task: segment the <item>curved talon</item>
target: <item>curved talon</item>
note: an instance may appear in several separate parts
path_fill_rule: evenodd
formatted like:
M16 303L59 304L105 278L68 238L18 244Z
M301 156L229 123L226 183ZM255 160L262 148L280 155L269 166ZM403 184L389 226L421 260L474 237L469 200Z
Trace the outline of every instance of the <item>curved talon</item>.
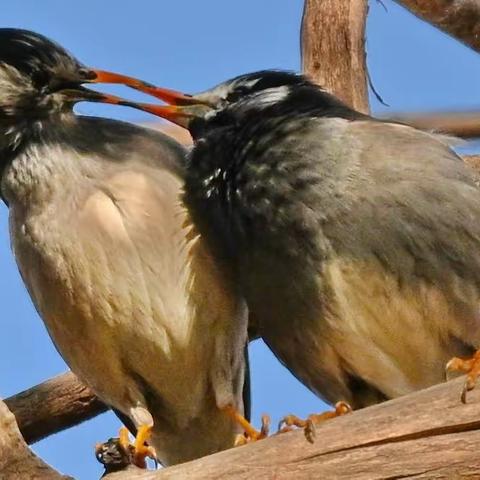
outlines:
M294 415L287 415L280 420L277 433L284 433L292 430L296 427L303 429L307 441L313 444L316 437L316 429L315 425L323 421L350 413L352 409L349 404L343 401L340 401L335 404L335 410L324 412L320 414L312 414L308 416L306 420L300 418Z
M154 461L156 466L158 466L157 456L154 448L146 444L151 435L152 426L148 425L140 425L138 432L133 444L130 442L128 429L124 427L120 428L119 438L111 439L107 442L103 444L97 444L95 450L97 459L107 467L111 464L116 467L117 463L125 466L129 464L133 464L141 468L146 468L146 459L150 458Z
M293 426L300 427L298 428L303 428L306 421L302 419L297 416L291 414L285 416L279 421L278 426L278 432L276 433L281 433L289 431L291 431Z
M271 421L270 416L266 414L263 414L261 418L261 424L260 435L261 439L268 437L270 431L270 427Z
M308 418L310 419L307 419L307 423L304 429L304 434L307 441L312 444L314 443L316 436L316 428L314 423L312 419Z
M460 399L465 404L467 400L467 393L475 388L477 379L480 375L480 351L478 351L470 358L464 359L456 357L452 358L446 365L446 375L448 380L448 373L452 371L456 371L467 374L467 377L463 386Z
M267 437L269 433L270 419L269 415L262 415L262 425L260 431L257 431L245 417L238 412L232 405L227 405L223 409L227 415L231 417L235 423L239 424L244 430L244 434L237 435L234 444L236 446L244 445L244 444L256 441L261 440Z
M340 416L345 414L350 413L354 410L352 408L347 402L343 401L340 401L335 404L335 412L337 416Z

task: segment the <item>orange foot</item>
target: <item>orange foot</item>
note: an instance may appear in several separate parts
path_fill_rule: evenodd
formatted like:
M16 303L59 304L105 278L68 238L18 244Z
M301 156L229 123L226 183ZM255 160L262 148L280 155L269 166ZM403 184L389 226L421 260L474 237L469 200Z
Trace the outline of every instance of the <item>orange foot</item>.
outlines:
M267 437L269 433L270 419L268 415L262 415L262 426L260 431L256 430L247 419L236 410L231 404L223 408L223 409L227 415L233 419L235 423L239 424L243 429L245 433L237 435L235 442L235 446L239 446L248 443L261 440Z
M451 371L458 371L463 373L467 373L467 377L461 394L461 399L462 403L466 403L466 398L467 392L473 390L475 386L477 379L480 375L480 350L474 354L471 358L463 359L456 357L452 358L446 365L446 370L447 374Z
M306 439L311 443L313 443L316 436L316 432L315 425L323 421L352 412L352 409L346 402L340 401L336 403L334 411L328 411L321 414L312 414L305 420L293 415L287 415L279 422L278 433L282 433L293 430L293 427L303 428Z
M124 427L121 428L119 436L119 442L125 451L133 450L133 464L141 468L146 468L146 459L150 458L157 462L157 458L155 450L153 447L146 445L151 435L152 426L148 425L142 425L139 427L133 446L130 442L128 429Z

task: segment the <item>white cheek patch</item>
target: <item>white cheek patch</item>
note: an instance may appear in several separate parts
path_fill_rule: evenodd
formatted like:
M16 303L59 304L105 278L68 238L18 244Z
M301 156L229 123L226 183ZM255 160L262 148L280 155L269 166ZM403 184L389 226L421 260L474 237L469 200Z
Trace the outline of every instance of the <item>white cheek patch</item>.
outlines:
M249 89L253 87L254 85L260 81L260 78L256 78L246 82L244 81L241 82L241 84L245 87Z
M235 89L240 85L248 90L252 88L261 78L256 78L249 81L242 80L233 82L226 82L219 85L209 92L212 97L217 97L224 100L228 98L231 93L235 92Z
M204 117L204 120L208 121L213 119L218 113L218 110L212 110L208 112L207 113Z
M258 106L262 106L266 107L276 103L280 102L286 98L290 93L290 86L281 86L278 87L267 89L254 96L251 100Z

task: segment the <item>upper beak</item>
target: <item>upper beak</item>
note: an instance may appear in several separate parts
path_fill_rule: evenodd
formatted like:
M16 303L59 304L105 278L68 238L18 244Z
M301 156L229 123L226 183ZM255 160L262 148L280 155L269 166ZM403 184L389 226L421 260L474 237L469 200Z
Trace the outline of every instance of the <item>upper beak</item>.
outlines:
M138 79L131 77L107 71L93 69L90 70L92 78L88 81L92 83L101 83L122 84L151 95L164 101L169 104L178 105L190 105L198 102L190 95L185 94L172 90L160 88Z
M74 81L70 81L66 86L60 86L55 90L60 92L72 102L86 101L112 104L130 106L136 108L136 104L120 97L88 89L81 85L85 83L129 83L135 81L135 79L111 72L89 69L86 75Z
M156 97L169 104L168 106L164 106L144 103L132 102L116 97L108 95L103 95L102 99L90 101L99 101L105 103L113 103L132 107L155 115L166 119L186 128L194 118L202 117L207 113L212 110L212 106L206 101L187 94L168 89L158 87L138 79L131 77L107 71L92 69L91 74L92 78L87 81L90 83L107 83L122 84L130 87L152 96Z

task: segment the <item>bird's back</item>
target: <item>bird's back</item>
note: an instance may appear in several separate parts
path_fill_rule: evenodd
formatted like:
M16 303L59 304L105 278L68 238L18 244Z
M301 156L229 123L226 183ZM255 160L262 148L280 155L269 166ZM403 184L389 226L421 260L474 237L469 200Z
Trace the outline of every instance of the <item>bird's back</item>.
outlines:
M480 328L478 310L480 293L480 193L468 168L448 147L434 136L405 126L361 119L353 121L339 118L293 119L288 127L290 135L268 145L260 157L250 156L243 170L244 177L253 179L241 192L251 203L249 223L246 228L242 275L248 302L254 316L259 320L264 338L281 360L308 386L332 403L344 398L357 407L400 395L443 381L445 364L452 356L468 354L480 345Z

